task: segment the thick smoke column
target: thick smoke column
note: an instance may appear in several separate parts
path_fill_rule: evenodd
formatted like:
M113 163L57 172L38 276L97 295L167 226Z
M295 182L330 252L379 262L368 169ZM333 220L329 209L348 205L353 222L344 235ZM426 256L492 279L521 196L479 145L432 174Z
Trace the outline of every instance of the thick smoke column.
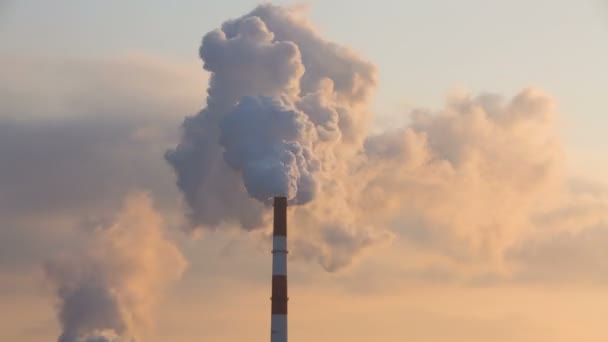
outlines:
M221 189L231 188L230 183L244 184L252 197L266 203L274 195L287 196L292 203L305 203L314 199L318 191L322 162L327 159L343 135L354 136L360 120L350 106L362 100L375 81L375 68L345 49L323 40L304 22L287 9L265 5L244 17L224 24L221 30L212 31L203 38L200 53L204 66L211 74L206 108L197 115L185 120L183 140L176 149L167 153L167 159L174 167L178 176L178 183L193 210L193 223L212 226L235 217L242 208L237 208L216 218L209 212L215 201L210 199ZM237 187L227 196L236 197L234 202L246 207L256 206L252 202L244 199ZM246 227L260 224L253 218L241 223Z
M326 40L306 21L301 9L262 5L240 18L225 22L220 28L205 35L199 53L211 76L207 94L207 106L197 115L184 119L182 141L165 156L175 170L178 184L190 208L190 219L194 227L216 228L225 224L236 224L247 230L268 226L268 211L263 208L273 196L286 196L290 204L290 215L297 228L291 236L293 256L315 260L330 272L346 266L363 250L391 240L396 233L407 239L421 240L425 247L457 260L469 260L474 257L494 261L533 224L531 218L540 200L549 194L559 170L561 150L553 125L554 112L551 99L538 90L527 89L508 101L494 95L473 96L462 94L451 98L444 109L434 112L419 110L413 112L409 125L370 137L370 99L376 84L376 68L348 49Z
M151 315L157 299L167 285L179 278L185 267L185 261L175 245L164 237L164 223L152 207L150 198L144 194L136 194L127 198L124 208L113 223L96 231L94 238L77 252L64 255L46 264L46 273L56 287L59 304L59 316L62 332L58 342L124 342L141 341L142 333L151 322Z
M342 161L355 157L364 139L371 117L368 110L370 96L376 81L376 68L349 50L323 39L301 15L298 10L263 4L243 17L224 23L221 28L204 36L200 50L205 69L211 73L206 107L198 114L184 120L182 140L176 148L167 153L166 158L176 171L178 185L191 209L190 216L193 225L214 228L224 223L236 223L245 229L265 227L269 217L263 207L275 196L286 196L291 205L313 203L324 195L344 199L343 185L336 177L347 171ZM306 205L296 209L307 216L308 224L300 220L302 230L310 229L308 236L323 238L323 230L340 230L332 236L345 236L353 248L345 253L349 255L384 235L351 228L350 206L330 206L323 216L306 214Z
M220 124L220 144L225 148L224 159L234 169L242 171L244 183L250 195L261 201L265 201L277 194L285 195L296 203L306 203L314 198L317 186L314 173L319 171L319 162L312 150L312 143L316 137L313 125L304 113L277 98L267 97L243 97L233 110L224 117Z

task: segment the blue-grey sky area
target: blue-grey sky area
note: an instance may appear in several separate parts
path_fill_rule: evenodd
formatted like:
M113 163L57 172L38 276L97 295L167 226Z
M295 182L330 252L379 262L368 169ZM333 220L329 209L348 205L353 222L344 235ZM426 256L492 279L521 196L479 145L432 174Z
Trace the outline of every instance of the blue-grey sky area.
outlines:
M327 0L307 2L312 19L328 38L353 48L378 66L380 81L375 103L379 123L384 125L404 120L406 109L412 106L439 107L450 90L460 87L476 92L489 91L508 95L527 85L539 86L557 99L560 106L562 131L568 148L576 150L583 159L594 158L592 150L606 150L608 141L603 132L608 125L608 105L603 95L608 85L608 46L605 42L608 34L608 6L601 0L573 1L569 0L457 1L363 1ZM256 5L259 1L239 0L224 2L187 0L176 2L135 0L131 1L92 1L60 0L55 1L9 0L2 8L0 38L3 42L0 53L19 56L24 55L64 57L104 57L136 52L150 53L190 61L198 61L197 52L201 36L228 18L237 16ZM295 1L275 1L290 4Z

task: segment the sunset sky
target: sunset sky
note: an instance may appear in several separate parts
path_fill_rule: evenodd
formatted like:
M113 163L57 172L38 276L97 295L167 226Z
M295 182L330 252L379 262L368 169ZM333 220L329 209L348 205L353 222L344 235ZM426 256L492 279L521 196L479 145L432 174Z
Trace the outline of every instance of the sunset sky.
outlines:
M285 169L290 200L289 333L291 341L552 342L607 341L608 290L608 104L604 94L608 86L608 4L603 0L511 1L274 1L257 9L258 1L70 1L0 0L0 341L123 342L130 336L142 341L268 341L270 332L270 208L256 200L275 190L274 174L258 165L279 160L272 153L285 148L296 157ZM267 129L268 112L290 117ZM259 150L249 150L251 143L261 141Z

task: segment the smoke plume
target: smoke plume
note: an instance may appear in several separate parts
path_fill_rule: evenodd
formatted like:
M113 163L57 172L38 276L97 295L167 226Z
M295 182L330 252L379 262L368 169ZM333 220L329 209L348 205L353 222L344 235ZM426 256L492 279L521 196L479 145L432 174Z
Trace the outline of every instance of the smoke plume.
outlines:
M277 98L267 97L243 97L233 111L226 114L220 124L220 143L224 148L224 159L229 166L242 172L245 186L251 196L261 201L265 201L276 195L285 195L296 203L306 203L314 198L317 186L314 174L319 171L319 162L312 149L315 136L314 126L304 113Z
M145 194L131 194L126 200L122 211L110 225L99 228L91 240L76 251L53 260L46 265L46 273L55 286L59 301L58 309L62 332L58 342L125 342L140 341L144 330L148 327L152 319L151 315L158 297L169 284L179 278L185 267L185 261L175 245L164 237L164 224L161 218L153 209L150 198Z
M494 261L532 225L530 218L541 199L552 191L560 174L561 147L555 135L553 100L539 90L526 89L507 102L498 95L455 94L440 111L414 110L407 126L372 136L368 133L371 120L370 99L376 84L376 67L348 49L326 40L311 26L299 9L262 5L243 17L225 22L220 28L204 35L199 54L211 76L207 93L207 105L201 112L184 120L182 138L177 147L165 155L177 174L177 183L189 205L192 226L214 228L227 224L236 224L248 230L264 227L267 219L263 206L272 196L286 195L292 205L290 212L297 228L292 235L294 256L315 260L330 272L345 267L362 251L372 246L390 241L396 235L421 242L423 246L459 260L477 257Z
M471 96L467 94L454 95L443 110L437 112L415 111L407 127L368 138L365 145L366 164L360 176L365 178L361 191L372 198L364 205L372 212L385 217L397 217L402 221L399 228L403 237L417 239L462 260L480 257L483 261L500 259L504 251L527 231L533 230L532 215L547 204L559 186L562 160L562 150L554 129L555 113L553 100L537 89L526 89L508 101L494 95ZM412 224L424 227L426 241L415 233Z
M214 228L226 223L236 223L248 230L264 227L267 218L263 205L276 195L286 195L292 205L299 204L301 211L320 197L338 196L337 201L345 200L344 185L336 176L346 171L343 161L355 157L365 137L370 118L369 99L376 82L375 67L348 49L327 41L320 36L297 10L269 5L262 5L243 17L224 23L221 28L204 36L200 50L205 69L211 73L206 107L198 114L184 121L182 139L178 146L166 154L166 158L176 171L178 185L191 209L190 217L194 226ZM351 226L353 222L349 217L350 207L345 203L327 208L320 217L315 214L298 223L302 230L311 229L302 245L307 245L315 235L321 240L331 240L337 236L346 237L353 248L347 255L383 234L367 233ZM322 233L336 228L318 229L313 226L337 227L337 233Z

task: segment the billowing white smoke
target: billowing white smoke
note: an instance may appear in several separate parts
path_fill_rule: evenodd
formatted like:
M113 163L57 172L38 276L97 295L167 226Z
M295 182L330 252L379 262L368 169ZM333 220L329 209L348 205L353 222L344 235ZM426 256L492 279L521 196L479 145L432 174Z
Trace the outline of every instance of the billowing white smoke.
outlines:
M228 165L242 172L245 186L251 196L261 201L265 201L276 195L285 195L295 203L306 203L314 198L317 186L314 174L320 170L319 163L312 149L316 136L314 126L303 112L278 98L261 97L243 97L233 110L226 114L220 124L220 144L225 148L224 157Z
M298 210L307 217L297 223L302 234L307 236L300 245L320 247L311 238L328 241L339 235L349 240L342 259L347 260L362 247L384 235L356 227L349 213L353 209L346 203L326 208L321 212L307 214L307 204L322 196L335 198L338 203L345 200L344 184L336 178L345 168L344 162L357 154L365 137L370 118L368 101L376 80L375 67L347 49L325 40L301 17L299 11L264 4L241 18L224 23L221 29L210 32L203 38L200 53L205 69L211 73L206 108L196 115L184 120L182 141L175 149L167 153L166 158L176 171L179 185L191 209L192 225L212 228L224 223L236 223L247 230L263 227L267 218L262 204L277 195L287 196L291 204L301 204Z
M56 287L59 303L59 316L62 332L58 342L127 342L140 341L143 332L151 322L151 315L158 297L169 284L179 278L185 267L185 261L176 246L164 237L164 223L152 207L150 198L145 194L131 194L127 199L123 210L110 225L98 229L91 241L79 250L61 256L46 265L46 273Z
M351 51L323 39L304 18L299 9L262 5L243 17L229 21L203 38L200 53L205 69L211 73L206 108L184 121L182 141L165 156L176 172L177 183L190 207L192 225L212 228L235 223L248 230L264 227L266 218L263 203L276 195L286 195L293 205L290 213L298 230L292 230L294 255L315 260L331 271L347 266L359 252L371 246L391 240L395 231L406 238L425 239L425 244L459 259L500 254L530 224L529 216L538 199L550 188L559 165L560 148L553 135L553 112L551 99L536 90L526 90L507 103L495 96L456 96L444 110L435 113L416 110L408 127L369 137L370 99L376 83L376 68Z

